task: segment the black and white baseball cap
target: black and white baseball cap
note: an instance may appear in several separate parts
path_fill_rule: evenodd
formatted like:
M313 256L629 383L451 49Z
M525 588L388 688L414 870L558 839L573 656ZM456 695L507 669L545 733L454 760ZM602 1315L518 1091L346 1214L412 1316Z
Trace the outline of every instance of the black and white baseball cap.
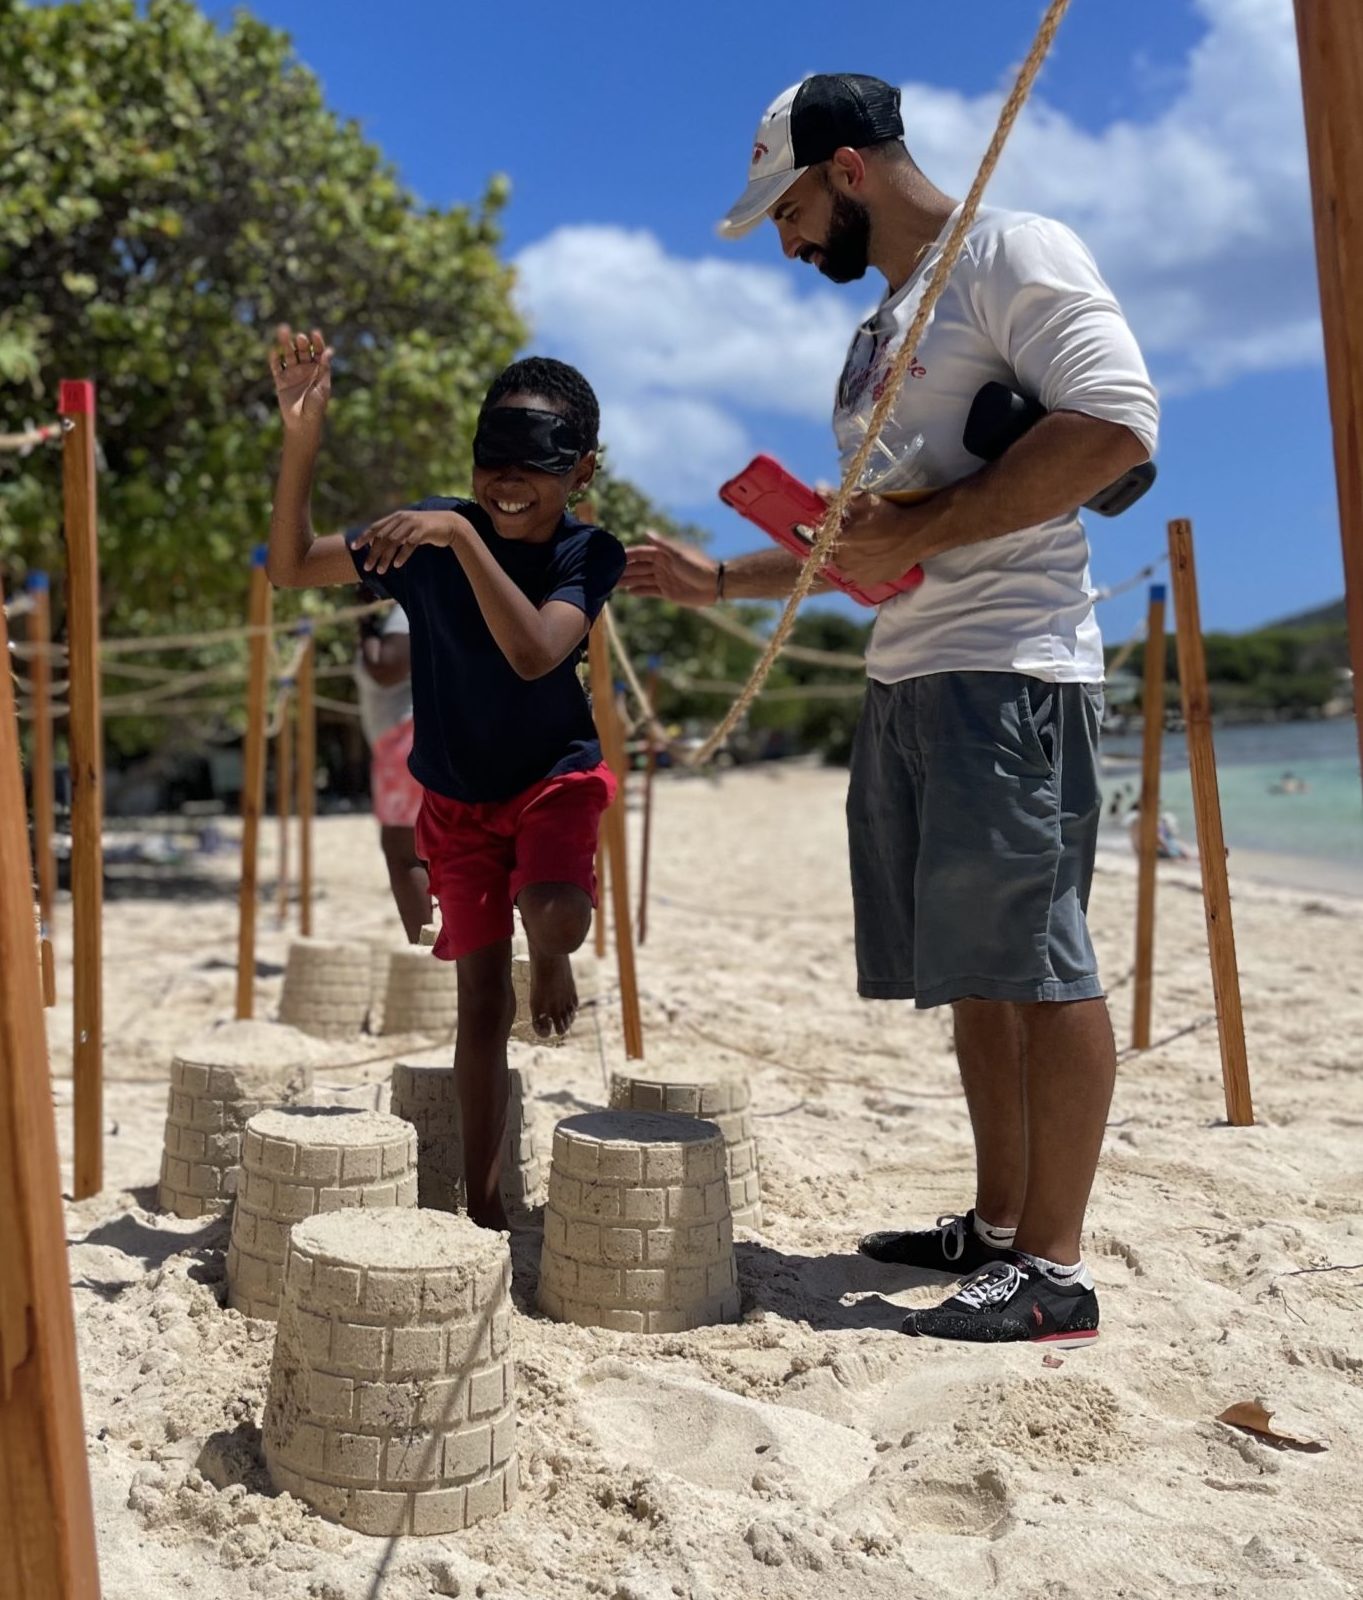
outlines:
M827 160L840 148L861 148L903 136L899 89L877 78L858 74L817 74L786 90L768 107L757 128L746 190L717 227L721 236L738 237L753 229L809 167Z

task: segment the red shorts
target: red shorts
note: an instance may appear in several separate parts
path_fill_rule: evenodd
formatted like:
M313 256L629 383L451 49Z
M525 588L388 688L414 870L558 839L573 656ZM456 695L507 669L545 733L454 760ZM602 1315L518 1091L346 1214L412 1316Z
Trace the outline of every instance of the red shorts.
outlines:
M414 827L421 807L424 790L408 768L408 758L412 750L414 724L409 716L375 739L371 754L371 792L373 815L382 826Z
M601 817L615 797L617 785L605 763L592 769L566 773L546 779L505 802L465 804L425 790L415 836L417 853L428 865L431 891L441 909L442 929L433 954L453 960L513 935L513 906L523 887L541 883L567 883L581 888L597 904L595 858Z

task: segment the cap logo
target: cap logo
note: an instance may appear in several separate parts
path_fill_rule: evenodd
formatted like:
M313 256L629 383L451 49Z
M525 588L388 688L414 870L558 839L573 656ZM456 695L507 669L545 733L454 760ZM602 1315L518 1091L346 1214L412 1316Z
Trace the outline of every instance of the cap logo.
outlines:
M752 159L752 164L756 165L764 155L769 154L769 149L765 144L759 141L755 144Z

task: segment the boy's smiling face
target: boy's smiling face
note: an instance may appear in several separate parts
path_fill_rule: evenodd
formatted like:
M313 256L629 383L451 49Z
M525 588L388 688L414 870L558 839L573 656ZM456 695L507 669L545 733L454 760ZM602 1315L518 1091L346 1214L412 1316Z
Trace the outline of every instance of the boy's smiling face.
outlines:
M594 450L582 455L570 472L556 473L517 463L473 467L472 488L475 500L491 520L499 537L527 543L546 543L553 537L565 512L570 496L590 484L597 464ZM513 393L500 398L495 409L513 408L561 414L561 407L553 401L533 393Z

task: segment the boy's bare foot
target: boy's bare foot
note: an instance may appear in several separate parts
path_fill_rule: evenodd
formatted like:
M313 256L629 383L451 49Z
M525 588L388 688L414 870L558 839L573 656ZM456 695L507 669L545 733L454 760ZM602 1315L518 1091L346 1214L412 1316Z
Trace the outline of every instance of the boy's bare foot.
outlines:
M578 997L569 957L565 955L549 956L538 953L532 946L530 954L531 966L530 1006L532 1025L537 1035L547 1039L554 1033L563 1036L571 1026L578 1009Z

